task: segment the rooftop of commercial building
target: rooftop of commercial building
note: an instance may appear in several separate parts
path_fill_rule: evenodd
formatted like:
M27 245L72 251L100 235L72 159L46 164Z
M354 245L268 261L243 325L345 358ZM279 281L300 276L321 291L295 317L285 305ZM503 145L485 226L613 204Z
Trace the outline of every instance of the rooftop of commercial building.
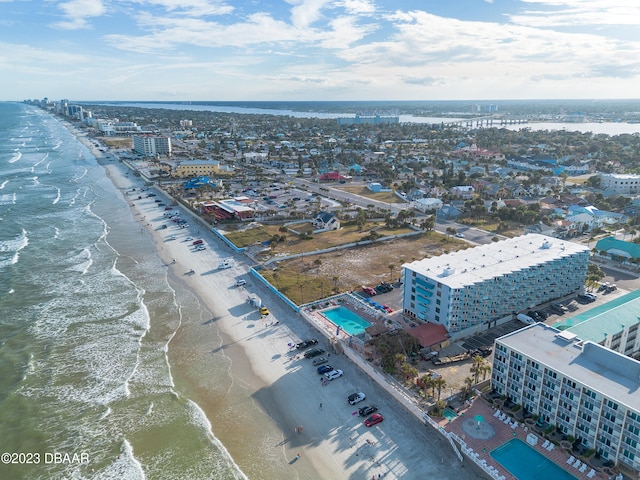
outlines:
M537 323L501 337L495 341L523 354L541 365L549 368L581 384L605 397L609 398L636 411L640 411L640 362L592 342L583 342L574 334L556 329L541 323Z
M435 279L439 282L452 288L459 288L503 276L541 264L583 252L589 252L589 247L539 234L528 234L517 237L439 256L407 263L403 267L428 277Z
M552 326L560 330L566 330L576 335L584 341L602 342L608 335L612 335L638 323L640 316L640 289L580 314L563 320Z

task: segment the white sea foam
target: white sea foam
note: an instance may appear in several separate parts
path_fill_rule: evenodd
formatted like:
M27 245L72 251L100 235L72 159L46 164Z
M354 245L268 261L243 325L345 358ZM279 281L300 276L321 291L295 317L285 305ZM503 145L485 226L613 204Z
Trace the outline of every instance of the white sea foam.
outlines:
M0 255L0 266L5 266L15 264L19 261L19 252L25 248L29 243L29 239L26 230L23 229L21 233L17 235L12 239L0 241L0 254L8 254L6 255Z
M17 148L13 156L8 162L9 163L14 163L18 161L22 156L22 154L20 150L18 149Z
M230 463L234 466L237 479L243 479L248 480L248 477L242 472L240 468L233 460L231 456L225 447L217 438L213 433L211 424L203 411L198 404L188 399L187 400L187 405L189 408L189 417L193 424L205 431L210 441L226 456Z
M112 411L111 407L107 407L105 411L99 418L100 420L104 420L107 417L112 413Z
M14 204L15 206L17 197L15 192L11 194L6 194L0 195L0 205L5 205Z
M125 437L121 450L121 454L110 464L95 474L94 478L109 480L113 479L118 480L124 479L131 480L142 480L146 478L141 462L135 456L132 445Z
M4 188L9 182L9 180L4 180L0 185L0 190L4 189Z
M34 167L38 166L39 165L47 159L49 155L48 151L41 160L37 161L34 165Z
M60 199L61 193L60 188L58 187L53 187L56 189L57 193L57 194L52 203L54 205L58 203Z

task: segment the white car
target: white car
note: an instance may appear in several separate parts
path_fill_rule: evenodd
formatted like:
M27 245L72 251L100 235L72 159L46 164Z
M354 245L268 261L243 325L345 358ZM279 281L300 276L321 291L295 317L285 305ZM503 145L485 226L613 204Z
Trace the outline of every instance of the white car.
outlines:
M360 392L358 393L354 393L348 396L348 401L350 405L354 405L366 399L366 395L364 393Z
M458 238L464 238L464 234L460 233L456 233L454 236Z
M193 241L193 238L189 236L190 237L186 237L184 240L185 242L192 241Z
M238 279L235 284L237 286L241 286L246 285L246 280L242 279Z
M338 369L337 370L333 370L324 374L324 377L328 380L332 380L340 377L343 375L343 371Z

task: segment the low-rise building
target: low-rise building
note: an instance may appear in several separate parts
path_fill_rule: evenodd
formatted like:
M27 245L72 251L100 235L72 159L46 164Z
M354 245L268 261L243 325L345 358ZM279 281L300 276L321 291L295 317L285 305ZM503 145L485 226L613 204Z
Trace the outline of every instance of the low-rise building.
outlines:
M190 161L183 161L177 164L174 169L173 176L183 178L206 176L213 176L219 173L219 167L220 165L218 161L212 161L192 160Z
M626 174L599 173L601 191L602 190L609 193L618 195L623 194L636 194L640 193L640 175Z

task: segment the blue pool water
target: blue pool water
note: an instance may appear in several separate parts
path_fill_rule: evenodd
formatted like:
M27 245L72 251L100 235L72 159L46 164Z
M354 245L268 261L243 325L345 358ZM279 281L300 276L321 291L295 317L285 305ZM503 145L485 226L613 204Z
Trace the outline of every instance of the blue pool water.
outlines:
M537 480L542 479L565 480L576 480L576 478L548 459L525 443L518 439L513 439L494 450L489 454L514 476L520 480Z
M370 326L371 324L347 308L342 306L339 306L335 308L323 311L322 314L329 320L337 326L341 327L344 331L350 335L358 335L364 332L366 328Z
M445 408L443 414L444 417L450 421L458 417L458 414L452 410L448 408Z

